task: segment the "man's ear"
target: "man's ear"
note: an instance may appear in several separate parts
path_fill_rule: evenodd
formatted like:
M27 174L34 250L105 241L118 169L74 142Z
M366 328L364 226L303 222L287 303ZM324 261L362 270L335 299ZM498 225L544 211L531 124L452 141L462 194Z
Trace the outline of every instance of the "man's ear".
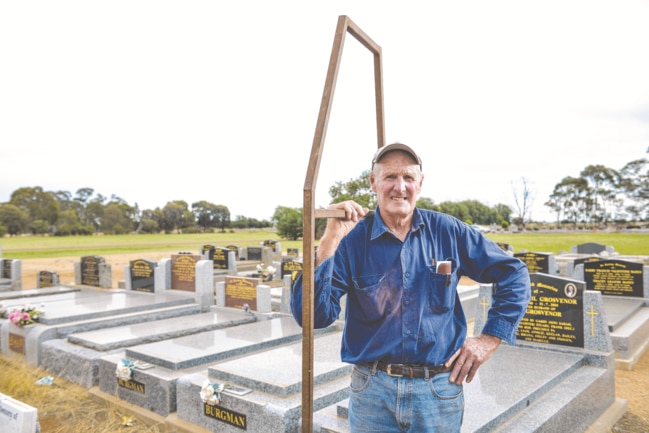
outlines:
M372 191L376 193L375 178L373 170L372 172L371 170L369 178L371 189Z

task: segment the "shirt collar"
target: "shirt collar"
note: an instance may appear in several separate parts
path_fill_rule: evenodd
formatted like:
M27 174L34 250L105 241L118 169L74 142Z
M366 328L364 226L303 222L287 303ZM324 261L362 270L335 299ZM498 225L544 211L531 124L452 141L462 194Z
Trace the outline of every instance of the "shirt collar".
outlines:
M371 239L373 240L379 237L385 233L390 233L389 229L385 224L380 216L379 208L378 205L374 214L374 222L372 226ZM424 222L421 214L418 208L415 208L413 214L410 233L423 228Z

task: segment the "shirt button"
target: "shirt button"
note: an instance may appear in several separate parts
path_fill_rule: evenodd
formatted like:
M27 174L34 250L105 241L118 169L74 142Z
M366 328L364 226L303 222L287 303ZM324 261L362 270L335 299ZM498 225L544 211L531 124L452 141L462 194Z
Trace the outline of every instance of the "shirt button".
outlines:
M411 331L410 330L406 330L406 334L409 335L411 334Z
M410 273L408 271L407 273L406 271L405 276L409 278L410 277Z

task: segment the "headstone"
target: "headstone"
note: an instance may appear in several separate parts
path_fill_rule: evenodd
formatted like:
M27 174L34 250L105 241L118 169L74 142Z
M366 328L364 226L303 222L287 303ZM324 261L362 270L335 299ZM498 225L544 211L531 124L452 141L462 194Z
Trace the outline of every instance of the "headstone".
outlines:
M601 293L587 290L584 282L540 273L530 274L532 297L517 332L518 343L526 342L566 346L570 349L580 350L584 349L609 352L613 349ZM492 302L493 286L482 284L480 288L480 299L474 325L474 335L479 335L487 319L487 314Z
M597 243L584 243L571 247L570 252L574 253L583 254L599 254L605 251L611 253L615 250L611 247L608 247L605 245Z
M278 241L276 240L266 240L263 242L263 246L271 248L273 252L277 252L276 247L277 249Z
M3 286L8 286L9 290L22 290L22 261L17 259L0 259L0 277L3 281Z
M171 289L193 292L195 291L196 283L196 264L202 257L198 255L186 254L171 255Z
M10 279L12 278L12 274L11 267L12 260L10 259L0 259L2 263L2 275L0 275L0 277Z
M226 270L230 269L230 262L229 257L231 250L227 248L215 248L212 252L213 268L217 270Z
M556 274L556 266L553 254L545 253L525 252L523 253L516 253L513 255L523 261L527 266L530 274L540 272L548 274Z
M39 272L37 282L37 288L41 288L54 287L60 285L60 279L58 273L52 271L44 270Z
M213 260L214 254L214 252L216 248L214 245L208 245L210 244L206 245L203 245L202 249L201 250L201 254L206 258L204 259Z
M112 276L111 265L105 262L104 257L94 256L83 256L79 263L75 264L75 283L77 284L91 286L95 287L110 288L112 287Z
M291 276L293 281L294 281L298 273L303 271L303 263L299 261L291 260L284 260L281 264L281 278L284 278L284 276L289 275Z
M235 253L235 260L239 260L239 247L236 245L231 244L231 245L226 246L226 247Z
M524 317L519 325L517 333L517 339L525 341L563 345L575 347L584 347L584 313L583 294L585 287L585 283L578 281L573 281L538 273L530 275L532 292L531 299Z
M151 293L155 293L155 270L157 266L156 262L145 259L138 259L136 260L130 261L129 268L129 279L130 285L126 288L133 290Z
M257 286L262 282L257 278L237 277L227 276L225 279L225 306L232 308L257 310Z
M102 257L94 256L85 256L81 258L81 284L84 285L99 287L99 264L104 262L104 259Z
M37 413L37 409L3 394L0 394L0 432L5 433L35 433L39 430Z
M645 286L642 263L611 259L586 262L583 264L584 276L586 287L590 290L595 290L600 292L604 295L613 296L619 296L636 297L641 298L645 296Z
M297 259L299 256L299 249L297 248L287 248L287 256Z
M262 247L256 247L251 246L247 247L247 260L257 261L261 261L262 259Z

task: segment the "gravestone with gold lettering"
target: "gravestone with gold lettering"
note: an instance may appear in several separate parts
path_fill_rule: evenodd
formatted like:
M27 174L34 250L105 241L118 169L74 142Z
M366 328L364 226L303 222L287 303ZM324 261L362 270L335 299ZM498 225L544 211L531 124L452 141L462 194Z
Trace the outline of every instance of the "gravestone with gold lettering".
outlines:
M0 291L5 290L22 290L22 264L21 260L15 259L4 259L0 258Z
M185 254L171 255L171 289L191 292L195 291L196 281L196 265L201 258L201 255Z
M60 279L58 273L48 270L44 270L39 272L37 280L37 288L41 288L54 287L60 285Z
M155 293L155 274L157 266L157 262L142 258L130 261L129 266L125 268L125 273L126 289L150 293Z
M303 271L303 263L299 261L295 260L283 260L281 263L281 278L284 278L284 276L289 275L292 277L293 282L299 273Z
M516 337L519 343L527 342L603 351L612 351L612 346L602 296L598 292L586 290L585 282L541 273L530 274L531 286L531 299L527 307L526 313L518 328ZM487 319L487 315L492 301L492 285L481 285L477 312L475 317L474 334L478 335Z
M523 261L526 265L530 274L539 272L554 275L556 274L556 262L553 254L547 253L524 252L522 253L516 253L513 255Z
M112 269L110 264L106 263L104 258L99 256L82 256L80 262L75 262L75 284L82 285L105 288L112 288Z
M648 297L648 284L646 284L647 277L645 272L645 268L642 263L628 261L622 260L613 259L605 260L587 261L583 263L583 274L586 285L589 290L596 290L607 296L621 296L641 298Z

